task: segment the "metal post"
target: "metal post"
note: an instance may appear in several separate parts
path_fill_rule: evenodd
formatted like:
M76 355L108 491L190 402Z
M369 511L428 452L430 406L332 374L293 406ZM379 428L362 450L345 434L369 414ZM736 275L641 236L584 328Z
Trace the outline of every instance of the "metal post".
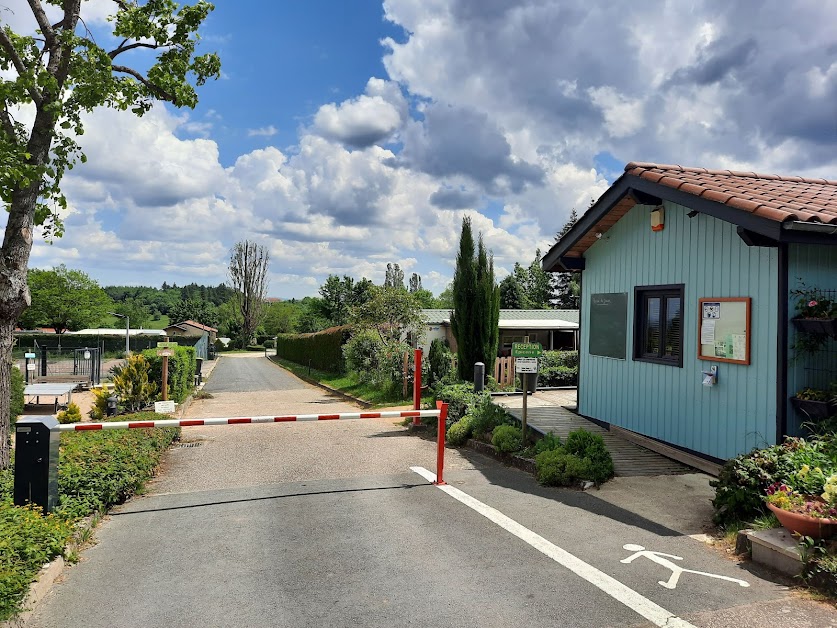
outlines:
M125 316L126 320L126 342L125 353L127 358L130 354L130 339L129 341L130 336L129 331L130 333L130 320L129 316Z
M413 410L420 410L421 400L422 370L422 349L415 349L414 356L414 378L413 401ZM421 424L421 421L419 417L414 417L413 422L413 426L417 426Z
M59 422L52 416L23 416L18 419L15 428L14 502L18 506L32 505L42 507L45 514L53 510L58 505L58 463L60 434L58 430Z
M47 375L47 347L45 346L41 348L41 376L46 377Z
M445 448L446 422L448 411L448 404L443 402L437 402L437 407L440 411L437 426L437 458L436 481L433 483L440 486L445 484L443 477Z
M474 366L474 392L481 392L484 390L485 374L485 364L481 362L477 362Z

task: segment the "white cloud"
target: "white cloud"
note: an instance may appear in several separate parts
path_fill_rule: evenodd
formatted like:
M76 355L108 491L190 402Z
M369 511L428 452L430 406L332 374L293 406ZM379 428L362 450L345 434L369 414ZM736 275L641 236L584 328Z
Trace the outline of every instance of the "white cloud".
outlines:
M278 133L278 129L272 125L267 125L269 126L253 129L247 129L247 137L272 137Z

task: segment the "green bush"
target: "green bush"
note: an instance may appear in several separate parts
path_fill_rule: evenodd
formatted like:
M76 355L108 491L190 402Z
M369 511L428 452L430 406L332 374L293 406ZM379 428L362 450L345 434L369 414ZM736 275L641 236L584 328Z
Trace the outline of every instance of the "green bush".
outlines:
M65 410L61 411L56 415L57 420L62 424L69 424L81 422L82 418L79 406L71 401Z
M494 429L492 437L492 443L500 452L508 454L522 450L523 438L522 429L511 425L500 425Z
M473 418L473 427L472 432L475 437L479 437L491 431L508 421L509 417L505 409L493 403L490 397L486 396L479 399L470 409L467 414Z
M360 381L373 381L378 377L384 345L383 341L378 333L372 330L367 329L355 332L343 347L343 353L346 369L357 374Z
M112 395L111 391L103 387L101 388L93 388L92 391L94 398L94 402L88 414L93 421L101 421L105 418L107 410L107 400Z
M475 393L472 384L464 383L443 386L436 393L435 400L445 402L449 404L448 413L448 419L455 421L460 419L467 413L469 408L476 406L483 399L491 397L487 392Z
M153 402L157 389L157 383L150 380L151 365L143 354L133 354L121 365L114 367L111 371L115 394L132 411L138 411Z
M473 424L471 418L466 416L455 422L449 427L446 435L446 439L448 443L454 446L461 446L471 437Z
M446 341L437 338L432 341L428 354L430 377L427 384L432 384L439 381L445 381L450 377L453 371L453 354L447 345Z
M327 372L340 373L344 371L343 354L342 349L343 345L348 339L348 326L327 329L316 333L300 334L278 334L277 339L277 356L304 366L309 365L313 368Z
M539 386L573 386L577 384L578 378L578 351L545 351L539 359Z
M194 347L188 347L178 346L173 348L174 354L169 358L168 369L168 398L178 403L183 401L190 393L193 388L196 371L196 357ZM142 352L142 354L150 364L149 380L157 383L158 392L162 390L162 357L157 355L157 349Z
M275 340L273 339L265 339L263 343L263 347L267 349L271 349L275 348Z
M575 455L567 453L562 447L551 450L545 451L535 457L536 470L538 481L542 484L552 486L567 486L575 484L582 480L593 480L594 473L589 459L582 459Z
M812 469L820 467L826 475L837 468L837 439L830 437L817 439L786 438L782 444L754 450L727 461L720 472L718 479L710 483L717 490L713 505L715 511L713 519L717 524L724 525L738 521L749 522L766 512L763 499L767 489L772 483L781 482L796 490L805 492L816 491L816 486L808 486L804 477L800 477L799 471L805 465Z
M527 458L534 458L539 454L545 451L550 451L562 447L561 440L551 432L545 435L524 451L521 455Z
M583 429L571 431L564 445L566 452L588 461L590 465L591 475L588 479L600 484L611 478L614 473L612 458L606 448L602 436Z
M18 417L23 413L25 404L24 394L25 384L23 374L19 368L12 366L10 367L11 373L10 387L11 391L10 412L10 425L14 426Z

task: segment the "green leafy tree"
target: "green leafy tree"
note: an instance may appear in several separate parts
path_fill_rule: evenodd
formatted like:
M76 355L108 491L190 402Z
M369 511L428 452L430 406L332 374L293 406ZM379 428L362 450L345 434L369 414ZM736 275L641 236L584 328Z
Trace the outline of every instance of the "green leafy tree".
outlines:
M409 293L415 293L422 290L421 276L413 272L409 280Z
M354 279L345 275L341 279L336 275L329 275L325 282L319 289L320 300L316 302L320 309L318 313L320 317L327 320L331 326L341 326L348 322L350 310L354 303Z
M437 300L431 291L423 288L420 288L411 293L414 299L421 309L431 309L436 307Z
M112 374L112 380L116 394L131 412L138 411L152 402L157 390L157 383L149 380L151 366L146 358L139 352L128 357L125 363L113 369Z
M425 324L418 305L413 297L406 290L392 287L377 287L371 300L364 304L353 309L350 321L352 325L358 329L371 329L378 333L384 344L388 346L400 343L409 334L418 340L423 334Z
M555 300L555 307L562 309L577 309L580 295L580 287L581 273L577 272L558 272L552 274L552 289ZM568 233L578 220L577 210L573 209L567 221L561 230L555 235L555 241L557 242ZM591 207L593 203L591 200Z
M547 309L551 306L551 302L553 290L550 274L544 271L542 267L542 259L540 249L537 248L535 258L531 263L527 270L527 280L525 288L527 304L527 307L531 309Z
M432 307L439 309L453 309L454 306L453 291L452 283L446 287L446 289L437 296Z
M41 226L47 237L59 237L64 231L58 212L68 205L60 187L64 173L78 160L85 161L77 139L84 134L81 115L103 105L143 116L157 99L192 108L198 103L195 86L220 76L220 60L216 54L196 55L198 40L197 31L214 6L202 0L188 6L165 0L153 0L142 4L134 0L114 0L110 22L113 37L100 37L100 42L121 42L109 50L99 45L85 26L83 0L48 0L60 14L59 20L49 19L40 0L29 0L28 4L39 31L34 34L14 32L9 25L0 26L0 91L3 101L0 111L0 195L9 213L0 254L0 364L11 360L14 325L30 302L26 275L35 226ZM0 368L0 468L9 466L9 372ZM139 54L135 68L123 60ZM32 112L20 116L22 108Z
M152 317L148 308L136 299L130 297L120 302L114 303L113 308L113 312L129 317L130 325L134 328L143 328L148 324ZM108 293L107 288L104 292Z
M269 303L266 307L263 325L267 335L274 336L280 333L293 333L296 329L297 322L302 310L302 305L298 303L289 301Z
M398 263L393 264L388 262L384 283L384 287L387 287L401 289L405 289L404 284L404 273Z
M170 323L174 324L188 320L191 320L212 327L217 327L219 323L219 317L217 308L210 302L198 299L187 299L179 301L169 312Z
M524 287L520 283L516 274L510 274L501 281L499 286L500 292L500 307L503 309L525 309L526 299Z
M457 341L457 368L459 379L470 380L475 362L482 362L487 365L487 371L491 370L497 353L500 292L494 277L493 258L486 249L481 234L479 238L476 255L470 219L466 217L463 221L453 283L454 310L451 316L451 329Z
M21 326L28 328L43 326L53 327L58 335L68 330L73 331L98 325L113 305L111 300L95 281L82 271L67 269L63 264L50 270L31 269L28 273L28 283L33 304L22 315L20 321Z

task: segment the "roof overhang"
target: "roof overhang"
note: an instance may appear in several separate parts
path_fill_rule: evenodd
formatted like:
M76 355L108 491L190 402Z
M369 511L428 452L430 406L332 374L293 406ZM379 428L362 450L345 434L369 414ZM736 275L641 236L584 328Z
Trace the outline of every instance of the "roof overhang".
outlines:
M556 329L577 329L579 325L573 322L560 320L519 320L521 319L506 320L500 319L498 323L498 328L503 329L537 329L541 330Z
M776 246L780 243L797 243L837 245L837 226L814 222L788 221L784 223L753 215L745 211L677 189L633 175L623 174L552 248L544 256L542 266L547 272L560 272L585 270L584 252L597 241L597 234L604 234L635 205L657 206L666 200L738 226L738 233L742 240L750 246Z

